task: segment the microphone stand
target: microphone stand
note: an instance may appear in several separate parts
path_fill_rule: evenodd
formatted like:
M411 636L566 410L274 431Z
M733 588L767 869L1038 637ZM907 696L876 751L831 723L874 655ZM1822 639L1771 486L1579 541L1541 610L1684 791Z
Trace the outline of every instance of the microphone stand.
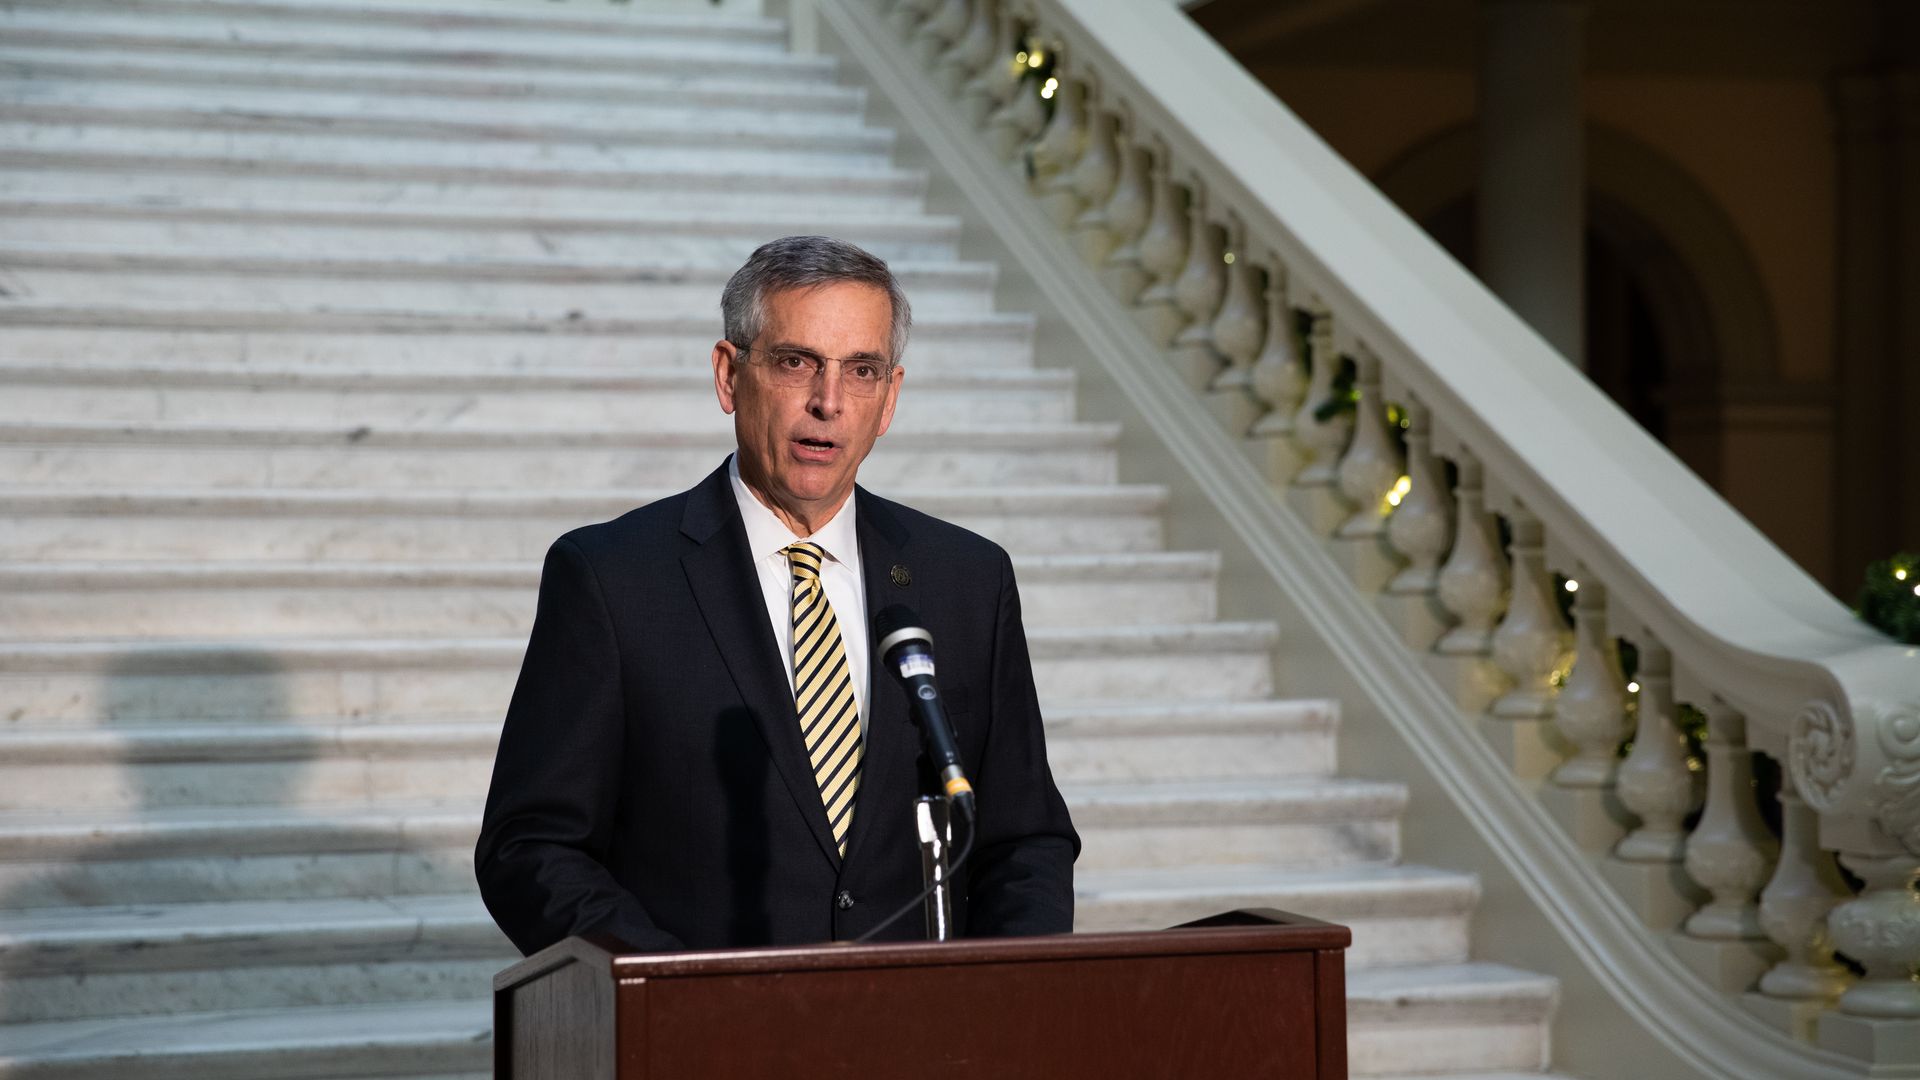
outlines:
M953 937L953 912L948 860L951 847L950 805L944 797L921 794L916 800L914 811L922 861L927 940L946 941Z

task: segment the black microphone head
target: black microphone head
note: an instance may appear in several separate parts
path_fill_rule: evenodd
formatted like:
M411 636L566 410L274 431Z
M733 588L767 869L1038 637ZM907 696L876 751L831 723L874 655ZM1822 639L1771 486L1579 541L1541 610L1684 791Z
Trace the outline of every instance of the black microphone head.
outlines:
M931 649L932 641L931 634L924 628L918 615L912 609L900 604L892 604L884 608L875 616L873 626L873 638L876 650L884 658L897 647L910 642L920 642L924 648Z

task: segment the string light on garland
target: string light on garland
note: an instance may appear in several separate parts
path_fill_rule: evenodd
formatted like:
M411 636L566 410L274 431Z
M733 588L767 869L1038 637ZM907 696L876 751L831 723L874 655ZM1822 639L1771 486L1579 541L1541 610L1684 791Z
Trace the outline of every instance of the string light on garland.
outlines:
M1857 612L1863 620L1896 640L1909 645L1920 645L1920 584L1912 581L1920 572L1920 553L1903 552L1869 565L1856 605Z
M1411 480L1409 475L1401 475L1385 495L1383 499L1382 516L1386 516L1393 509L1399 506L1411 489Z
M1053 77L1049 77L1042 86L1040 92L1041 99L1051 99L1057 91L1058 87L1058 79Z
M1577 593L1579 586L1578 580L1568 579L1565 583L1564 588L1567 593Z

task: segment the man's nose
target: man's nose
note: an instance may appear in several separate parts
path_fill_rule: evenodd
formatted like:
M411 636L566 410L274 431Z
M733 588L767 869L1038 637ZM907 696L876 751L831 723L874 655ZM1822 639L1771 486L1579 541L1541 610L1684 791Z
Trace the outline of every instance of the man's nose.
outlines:
M845 394L841 384L841 373L836 364L826 363L816 372L811 391L810 410L817 418L829 419L837 416L844 408Z

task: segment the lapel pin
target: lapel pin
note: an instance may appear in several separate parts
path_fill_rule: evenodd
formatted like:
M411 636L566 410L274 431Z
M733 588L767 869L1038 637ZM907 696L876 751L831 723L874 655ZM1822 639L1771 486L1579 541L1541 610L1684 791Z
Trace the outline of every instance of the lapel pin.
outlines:
M906 566L897 564L891 567L891 581L897 587L908 587L912 581L911 573Z

